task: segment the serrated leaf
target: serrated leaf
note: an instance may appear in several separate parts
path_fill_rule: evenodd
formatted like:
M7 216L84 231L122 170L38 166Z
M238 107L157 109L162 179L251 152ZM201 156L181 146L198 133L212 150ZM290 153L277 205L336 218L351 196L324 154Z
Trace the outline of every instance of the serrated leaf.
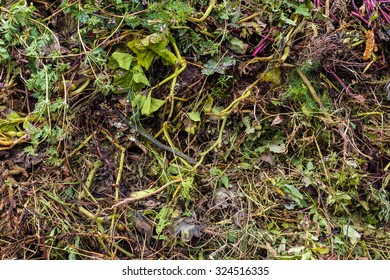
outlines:
M134 58L132 55L125 53L118 52L114 52L112 55L112 56L118 64L120 68L127 70L129 70L132 62Z
M284 22L290 25L295 26L296 26L296 23L292 20L288 18L283 14L285 13L281 13L280 15L280 19Z
M151 97L151 92L149 92L145 100L141 109L141 114L148 116L160 109L164 104L166 102L163 100L156 99Z
M311 15L309 10L306 6L305 4L300 4L300 5L296 7L295 13L306 17L310 17Z
M200 114L199 112L191 112L187 114L192 121L199 122L201 121Z

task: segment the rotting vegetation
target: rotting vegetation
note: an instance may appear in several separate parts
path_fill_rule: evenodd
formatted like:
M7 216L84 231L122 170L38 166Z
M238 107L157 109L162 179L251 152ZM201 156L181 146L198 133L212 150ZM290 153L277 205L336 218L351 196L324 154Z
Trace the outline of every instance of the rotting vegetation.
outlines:
M2 259L390 259L389 221L390 217L389 187L390 175L390 78L389 71L390 47L390 1L293 1L172 0L164 1L119 0L55 1L21 1L0 1L0 251Z

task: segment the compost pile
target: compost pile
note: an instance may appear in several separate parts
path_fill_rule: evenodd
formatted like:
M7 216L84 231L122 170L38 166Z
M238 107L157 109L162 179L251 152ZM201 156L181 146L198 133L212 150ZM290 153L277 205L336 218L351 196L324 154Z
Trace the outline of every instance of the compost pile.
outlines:
M0 44L0 259L390 259L390 253L390 67L390 1L298 0L269 1L197 0L139 1L104 0L68 1L1 1Z

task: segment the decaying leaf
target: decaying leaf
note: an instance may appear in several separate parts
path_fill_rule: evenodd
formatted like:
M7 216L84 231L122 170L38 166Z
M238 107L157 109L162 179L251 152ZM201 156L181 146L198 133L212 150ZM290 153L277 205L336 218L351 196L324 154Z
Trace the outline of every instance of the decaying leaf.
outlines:
M285 143L281 140L275 140L270 143L269 144L269 150L274 153L284 153L286 151L286 147Z
M349 237L351 243L354 244L356 243L359 238L360 240L361 234L358 233L352 226L348 225L344 225L343 227L343 231L344 235L345 236Z
M175 235L179 234L180 233L181 240L186 243L189 242L195 237L199 238L201 235L201 227L198 225L194 224L193 218L178 218L173 224L171 228L171 232Z
M237 207L239 205L235 205L235 199L237 198L237 194L234 192L225 188L221 187L216 190L213 202L216 208L221 208L223 209L228 207L231 206Z
M271 124L271 126L274 126L281 123L283 120L280 116L281 115L279 115L275 117Z
M229 49L238 54L245 54L247 50L248 46L249 45L245 43L241 40L235 37L228 41L227 41L226 45Z
M142 234L146 241L149 242L151 238L153 230L153 226L152 222L148 220L145 216L140 213L136 211L133 215L132 217L132 221L133 221L135 227L140 234Z

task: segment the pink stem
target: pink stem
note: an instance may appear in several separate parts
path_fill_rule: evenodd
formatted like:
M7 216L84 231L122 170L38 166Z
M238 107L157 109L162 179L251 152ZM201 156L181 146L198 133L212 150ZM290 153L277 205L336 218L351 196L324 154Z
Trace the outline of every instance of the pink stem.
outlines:
M379 10L386 22L390 24L390 16L386 13L380 8L379 9Z
M269 42L265 41L261 43L256 49L253 53L252 56L256 56L258 52L265 48L268 44L268 43Z
M338 76L328 67L325 67L325 68L339 83L347 93L348 94L352 96L354 96L354 95L350 90Z
M351 15L352 15L358 18L368 25L369 26L372 24L369 22L359 14L357 12L353 11L352 10Z

